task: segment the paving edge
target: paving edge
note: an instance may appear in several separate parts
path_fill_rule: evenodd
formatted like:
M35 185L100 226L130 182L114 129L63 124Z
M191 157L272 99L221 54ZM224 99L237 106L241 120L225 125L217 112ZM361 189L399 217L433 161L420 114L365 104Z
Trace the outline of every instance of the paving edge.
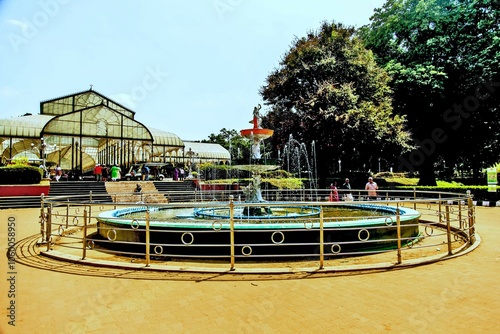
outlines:
M84 265L120 269L162 272L206 273L207 274L283 274L324 273L341 273L371 271L386 271L424 265L452 259L468 254L477 248L481 244L481 239L479 235L475 233L475 242L471 245L452 255L436 255L423 258L407 260L400 264L388 262L384 262L373 264L368 264L344 266L337 266L325 267L321 269L317 267L275 268L236 268L230 271L228 264L224 267L212 268L192 266L178 266L155 264L150 265L131 263L122 263L111 261L92 259L83 259L80 257L53 250L39 252L43 256L61 261Z

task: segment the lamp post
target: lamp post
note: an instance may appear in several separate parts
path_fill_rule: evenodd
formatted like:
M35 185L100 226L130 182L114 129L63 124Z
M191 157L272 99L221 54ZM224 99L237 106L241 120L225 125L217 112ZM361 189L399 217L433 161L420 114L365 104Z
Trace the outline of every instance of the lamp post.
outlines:
M338 160L339 168L339 174L341 171L341 159Z
M187 179L188 178L193 178L192 173L192 166L194 162L193 159L196 154L190 147L189 149L186 153L189 159L189 171Z
M378 161L378 171L380 174L381 170L381 159L379 156Z
M40 145L38 149L40 154L40 158L42 159L42 168L44 171L44 176L47 177L46 160L45 155L45 151L44 153L46 146L47 146L43 137L41 138L40 139ZM35 148L35 144L33 143L31 143L32 150L36 149Z

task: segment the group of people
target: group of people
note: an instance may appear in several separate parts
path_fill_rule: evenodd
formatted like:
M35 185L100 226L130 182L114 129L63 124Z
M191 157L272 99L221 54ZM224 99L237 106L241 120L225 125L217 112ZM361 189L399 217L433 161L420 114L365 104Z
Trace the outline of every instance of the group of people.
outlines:
M186 172L184 168L180 167L175 167L173 171L173 178L172 176L173 181L183 181L185 178Z
M121 171L120 167L115 164L113 166L109 167L105 165L96 164L93 173L95 177L96 181L108 181L109 178L112 181L116 181L120 179L121 177Z
M367 182L365 186L365 189L367 192L368 199L376 199L378 187L377 183L373 179L373 177L369 177ZM354 200L353 196L351 192L351 186L350 181L347 177L341 187L345 192L344 200L348 201L352 201ZM329 201L334 202L339 201L340 199L336 181L330 185L330 190Z

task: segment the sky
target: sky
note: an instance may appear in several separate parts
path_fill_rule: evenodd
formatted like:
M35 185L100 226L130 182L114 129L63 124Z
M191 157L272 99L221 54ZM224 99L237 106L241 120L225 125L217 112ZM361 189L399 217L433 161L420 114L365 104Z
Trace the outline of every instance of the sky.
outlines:
M135 119L148 127L173 133L186 141L207 139L210 134L218 134L222 128L239 130L249 128L254 106L262 104L261 114L267 112L258 90L265 84L266 77L277 67L294 40L318 29L323 21L333 21L357 27L367 24L374 9L382 6L385 0L199 0L188 1L148 0L42 0L34 1L0 0L0 119L15 117L28 113L38 114L40 102L92 89L136 112Z

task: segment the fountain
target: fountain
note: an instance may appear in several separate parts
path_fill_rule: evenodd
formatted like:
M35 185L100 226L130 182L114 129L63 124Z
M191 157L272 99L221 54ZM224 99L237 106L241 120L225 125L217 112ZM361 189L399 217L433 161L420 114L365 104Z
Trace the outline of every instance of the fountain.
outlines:
M102 239L104 248L123 243L145 243L148 228L151 248L155 254L164 256L163 247L168 247L168 256L219 257L226 257L230 255L230 244L234 245L241 257L258 257L293 256L293 254L305 254L313 257L319 253L319 232L323 233L325 251L332 256L348 254L369 250L392 249L397 246L398 233L410 241L419 237L418 220L420 215L417 211L407 208L396 208L385 205L358 203L337 203L331 206L324 203L296 202L291 201L271 202L264 200L261 189L261 173L276 169L281 166L263 164L260 149L261 142L273 135L273 130L261 128L260 123L260 105L254 108L252 128L241 130L241 135L252 141L251 164L232 167L252 173L252 182L244 189L245 201L197 203L192 211L187 204L184 208L153 206L118 209L104 212L98 215L97 233ZM349 210L359 211L365 216L360 219L355 217L347 218L343 216ZM300 143L295 150L299 157L307 151ZM297 142L291 137L286 149L291 151ZM311 173L312 167L308 163L307 168ZM148 223L144 218L147 210ZM396 220L401 224L396 229Z
M274 131L270 129L265 129L260 126L260 112L261 106L260 104L253 110L253 120L250 122L253 123L253 128L240 130L240 134L244 137L250 139L252 142L251 158L250 165L241 165L232 167L235 169L248 171L252 173L252 182L244 190L246 197L246 202L254 203L259 202L265 202L262 196L261 189L261 176L262 172L274 170L280 166L274 165L264 165L260 164L262 157L260 150L261 142L266 139L272 136ZM271 212L269 208L255 207L245 207L243 214L251 217L260 216L268 216Z
M310 184L310 189L318 189L317 178L317 174L315 142L311 142L311 158L309 155L306 144L294 139L292 134L290 134L288 142L284 146L281 159L283 160L284 167L283 168L301 178L303 173L307 174ZM306 171L303 171L304 167Z

